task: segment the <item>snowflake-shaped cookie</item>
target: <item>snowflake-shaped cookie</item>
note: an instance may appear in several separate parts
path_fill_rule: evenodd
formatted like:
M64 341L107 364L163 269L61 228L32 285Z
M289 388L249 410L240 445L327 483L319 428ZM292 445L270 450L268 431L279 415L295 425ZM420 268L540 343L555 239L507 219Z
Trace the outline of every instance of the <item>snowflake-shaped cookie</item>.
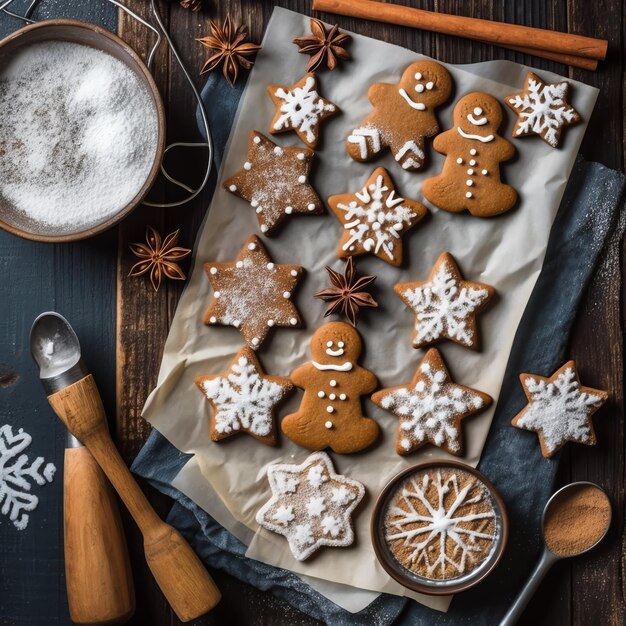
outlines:
M394 286L395 292L416 314L414 330L413 347L419 348L432 344L446 338L473 349L478 349L479 345L477 333L476 315L483 310L496 291L489 285L464 280L454 259L449 253L445 252L440 255L432 269L428 280L419 282L399 283Z
M528 136L534 134L538 135L552 147L558 147L562 130L566 127L579 122L581 118L577 111L569 104L568 97L570 86L566 80L559 83L546 83L536 74L529 72L526 77L526 86L523 91L506 97L504 101L518 116L512 134L516 138Z
M426 215L427 209L420 202L406 199L396 194L395 186L388 172L384 168L380 167L375 169L361 190L354 193L334 195L328 199L329 206L344 227L337 251L337 256L344 259L353 256L371 253L394 266L400 266L402 262L402 236Z
M224 325L236 327L252 349L257 349L273 327L297 328L301 326L301 319L292 299L292 294L303 272L303 268L299 266L276 264L271 260L258 237L254 236L249 237L236 260L232 262L210 262L205 264L204 268L213 289L213 298L203 318L204 323L208 325Z
M5 424L0 429L0 513L8 517L17 530L23 530L27 527L29 520L29 514L36 509L40 498L31 492L33 483L41 486L52 482L56 469L53 463L44 464L44 457L36 457L31 463L27 454L22 453L31 445L32 437L21 428L15 434L11 425Z
M288 378L277 376L269 376L264 373L257 357L249 347L244 346L235 357L228 370L221 374L200 376L196 378L195 382L212 406L211 427L211 439L216 442L240 432L246 432L263 442L273 446L276 442L276 432L274 420L275 409L293 387Z
M380 390L372 395L372 401L382 408L388 410L400 419L396 440L396 452L402 455L409 454L429 442L455 455L462 454L463 447L462 443L461 420L490 406L492 398L486 394L471 388L456 384L452 380L441 355L437 349L432 348L425 355L410 383Z
M385 521L385 540L397 560L407 569L424 577L435 580L449 580L469 573L490 557L497 543L498 527L495 509L490 493L485 484L469 472L462 469L442 466L423 470L419 473L408 477L396 490L390 502Z
M311 148L316 148L319 136L319 126L321 121L339 111L336 105L320 96L316 76L312 73L307 73L299 81L292 85L269 85L267 89L276 107L276 113L270 125L270 133L275 134L293 130L304 143Z
M567 442L572 441L588 445L595 445L596 439L591 419L592 415L607 401L608 392L581 386L574 361L569 361L548 378L529 374L521 374L520 379L529 403L512 421L513 426L526 430L535 431L538 435L543 456L549 458Z
M260 133L252 130L249 137L247 160L241 169L224 182L224 188L236 195L248 201L256 213L261 232L269 236L282 221L294 214L318 215L323 212L323 205L319 197L309 182L309 178L314 152L308 148L300 147L280 147Z
M262 526L285 537L295 558L301 562L322 546L345 547L353 543L354 535L350 515L364 496L365 490L361 483L341 475L336 475L329 456L324 451L311 454L301 465L287 464L271 464L267 471L272 497L257 513L256 520Z

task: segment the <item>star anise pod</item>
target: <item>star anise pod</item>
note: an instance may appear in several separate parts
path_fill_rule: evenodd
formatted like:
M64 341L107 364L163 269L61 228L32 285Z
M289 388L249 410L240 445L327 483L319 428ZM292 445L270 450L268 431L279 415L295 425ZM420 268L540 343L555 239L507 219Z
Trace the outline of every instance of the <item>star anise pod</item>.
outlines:
M134 243L129 246L134 255L141 260L134 264L129 272L129 276L140 276L149 272L153 287L157 292L164 277L176 280L185 280L186 276L178 266L178 262L190 254L191 250L177 246L180 230L170 233L163 241L160 234L151 226L147 226L146 233L146 244L140 243Z
M190 9L195 12L199 11L202 8L203 0L180 0L180 5L186 9Z
M352 257L349 257L343 275L327 266L326 267L332 286L316 293L314 297L318 298L330 303L324 315L326 317L336 313L342 313L355 327L358 322L360 307L375 307L379 305L370 294L363 290L376 280L376 276L363 276L358 279Z
M329 70L333 70L338 64L338 59L346 60L350 59L350 54L343 48L351 39L350 35L340 32L338 26L334 25L328 32L323 23L319 20L315 18L311 18L310 27L312 35L308 36L295 38L293 41L299 48L300 53L312 55L307 67L307 71L313 71L320 67L325 63Z
M254 56L262 47L246 41L248 36L246 25L241 25L235 28L231 22L230 16L227 16L222 25L210 21L211 34L197 40L204 46L216 52L208 58L201 69L201 74L212 71L222 65L223 75L233 87L238 76L240 66L249 70L255 62L248 58Z

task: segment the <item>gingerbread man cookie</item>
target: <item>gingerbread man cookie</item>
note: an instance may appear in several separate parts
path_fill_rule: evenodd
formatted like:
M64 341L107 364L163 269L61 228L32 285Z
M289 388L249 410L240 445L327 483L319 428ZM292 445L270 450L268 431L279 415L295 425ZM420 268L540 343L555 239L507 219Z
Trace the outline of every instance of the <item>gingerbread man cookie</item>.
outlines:
M311 340L312 361L295 369L290 376L292 383L305 391L298 412L289 415L282 421L281 428L286 436L299 445L312 450L321 450L329 447L336 453L352 453L367 448L375 441L379 433L378 424L373 419L363 416L360 397L376 390L377 380L373 373L361 367L356 363L363 347L360 336L352 326L343 322L332 322L324 325L315 332Z
M498 215L511 209L517 202L517 192L512 187L501 182L499 164L512 158L516 151L512 144L497 133L503 119L503 109L496 99L486 93L473 92L460 99L454 109L454 127L438 135L433 142L433 148L447 157L440 175L425 180L422 189L424 197L441 209L452 212L467 210L473 215L483 217Z
M435 109L445 103L452 93L452 79L448 71L439 63L432 61L417 61L406 68L399 83L395 84L377 83L371 86L368 92L368 97L374 109L363 121L359 127L353 130L347 139L347 151L354 160L364 162L376 158L384 149L389 148L397 162L406 170L417 170L423 168L426 159L425 148L425 139L438 133L440 128L435 115Z
M293 85L269 85L267 89L270 96L276 107L276 111L270 126L270 133L275 134L292 131L310 148L315 148L318 144L320 123L325 119L339 112L339 108L333 103L325 99L320 95L316 77L313 73L308 73L301 79Z

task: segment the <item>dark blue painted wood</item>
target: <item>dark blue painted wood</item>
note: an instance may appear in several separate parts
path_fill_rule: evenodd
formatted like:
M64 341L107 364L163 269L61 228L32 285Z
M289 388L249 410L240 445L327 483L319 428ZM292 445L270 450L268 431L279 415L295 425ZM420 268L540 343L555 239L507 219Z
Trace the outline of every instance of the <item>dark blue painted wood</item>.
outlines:
M57 245L29 242L0 231L0 425L11 424L15 430L22 428L33 436L30 457L41 455L56 465L57 473L51 485L32 488L40 497L39 507L31 515L27 529L19 532L6 517L0 516L0 625L49 625L70 624L64 583L62 495L64 432L48 405L28 349L28 336L32 320L43 310L54 309L67 316L78 333L87 363L96 377L109 415L113 416L115 405L115 335L117 234L112 231L85 242ZM35 14L36 18L71 17L92 21L115 31L117 12L106 0L42 0ZM20 23L0 13L0 35L4 36L20 27ZM16 11L28 3L20 0L13 3Z

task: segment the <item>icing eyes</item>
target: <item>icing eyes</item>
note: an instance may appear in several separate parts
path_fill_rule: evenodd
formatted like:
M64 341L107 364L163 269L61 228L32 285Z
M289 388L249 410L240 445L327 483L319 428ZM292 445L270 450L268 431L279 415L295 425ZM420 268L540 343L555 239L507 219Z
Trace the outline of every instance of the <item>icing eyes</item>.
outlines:
M476 107L473 109L473 113L468 114L466 117L471 124L475 126L482 126L488 123L487 117L481 117L485 111L480 107Z
M428 81L425 85L420 82L417 83L414 88L417 93L423 93L425 90L430 91L434 89L434 82ZM416 80L419 81L421 80L422 76L419 72L415 76Z
M336 356L340 356L344 354L344 349L345 343L342 341L337 342L337 349L333 349L334 343L333 341L328 341L326 344L327 347L325 351L327 355L335 357Z

